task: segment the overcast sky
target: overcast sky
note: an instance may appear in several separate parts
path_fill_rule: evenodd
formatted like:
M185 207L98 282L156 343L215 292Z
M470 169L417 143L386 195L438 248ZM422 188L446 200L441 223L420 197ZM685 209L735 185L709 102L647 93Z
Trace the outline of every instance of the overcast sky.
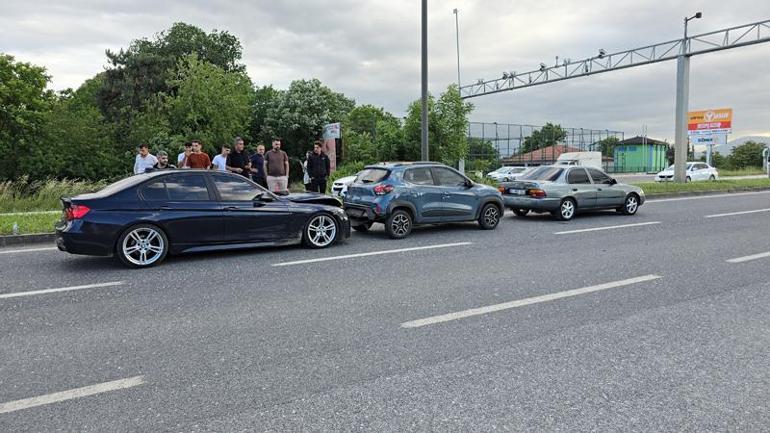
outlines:
M242 41L248 73L257 85L271 84L284 89L292 79L315 77L361 103L375 104L401 117L410 101L420 97L420 0L357 0L207 1L91 0L47 2L3 0L0 18L0 51L48 68L54 89L74 87L105 68L104 50L126 47L132 39L152 36L179 20L208 30L228 30ZM544 0L431 0L429 6L430 90L436 95L456 79L455 24L452 9L459 8L462 83L498 77L505 71L528 71L543 62L553 64L555 56L577 59L594 55L600 47L610 52L638 47L681 37L683 16L702 10L704 18L690 22L690 35L770 19L770 3L766 0L701 1L603 0L562 1ZM638 134L645 123L652 138L673 139L676 64L673 61L472 99L476 107L471 120L505 123L543 124L549 120L567 126L625 131L626 137ZM770 135L770 43L694 57L691 64L690 109L730 107L734 108L733 138L745 135Z

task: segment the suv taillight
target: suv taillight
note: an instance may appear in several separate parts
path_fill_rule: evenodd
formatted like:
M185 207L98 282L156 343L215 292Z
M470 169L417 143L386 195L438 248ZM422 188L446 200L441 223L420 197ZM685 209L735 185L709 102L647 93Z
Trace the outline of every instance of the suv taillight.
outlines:
M384 195L389 193L393 191L394 187L391 185L384 184L380 184L376 186L375 186L373 190L376 195Z
M65 219L69 221L82 218L91 210L87 206L81 205L73 205L65 209Z
M528 189L526 194L534 198L545 198L546 194L544 190L538 188L534 188L532 189Z

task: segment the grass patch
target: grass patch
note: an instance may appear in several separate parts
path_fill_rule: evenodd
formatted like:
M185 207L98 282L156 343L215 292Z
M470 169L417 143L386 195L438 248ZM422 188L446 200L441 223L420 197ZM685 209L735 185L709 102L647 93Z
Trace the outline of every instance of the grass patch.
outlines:
M739 176L762 175L767 173L760 167L748 167L746 168L729 170L727 169L718 169L720 177L731 176Z
M42 181L30 181L25 177L12 181L0 182L0 213L56 210L61 209L60 198L88 192L93 192L101 189L110 183L109 181L91 182L72 180L57 180L53 179Z
M54 213L31 214L21 215L4 215L0 214L0 235L9 235L13 234L13 227L14 223L18 224L19 231L18 234L26 234L49 233L53 233L55 223L61 219L61 212Z
M758 188L770 188L770 179L753 179L731 180L720 180L716 181L708 181L684 183L664 182L652 182L634 183L634 185L641 187L647 196L666 194L685 192L719 192L748 190Z

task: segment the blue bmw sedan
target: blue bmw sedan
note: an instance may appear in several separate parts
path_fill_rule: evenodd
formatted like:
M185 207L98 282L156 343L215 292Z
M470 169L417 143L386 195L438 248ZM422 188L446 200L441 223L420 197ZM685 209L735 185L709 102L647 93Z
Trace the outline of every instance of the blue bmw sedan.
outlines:
M350 236L349 220L337 199L317 194L291 194L287 196L276 195L239 175L201 170L173 170L139 174L119 181L97 192L63 199L63 219L56 225L57 245L60 250L75 254L106 256L116 256L130 267L148 267L159 263L169 254L281 245L302 243L311 248L325 248Z

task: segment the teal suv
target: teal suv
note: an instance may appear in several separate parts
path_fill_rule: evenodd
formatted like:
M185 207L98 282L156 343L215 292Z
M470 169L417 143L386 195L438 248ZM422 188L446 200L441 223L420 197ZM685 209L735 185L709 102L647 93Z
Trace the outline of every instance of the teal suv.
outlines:
M375 223L382 223L390 237L398 239L408 236L415 225L454 222L477 221L482 229L489 230L496 228L504 211L504 203L500 192L489 186L475 183L454 169L443 164L422 162L418 163L384 163L368 166L358 174L344 199L344 208L355 231L366 231Z

